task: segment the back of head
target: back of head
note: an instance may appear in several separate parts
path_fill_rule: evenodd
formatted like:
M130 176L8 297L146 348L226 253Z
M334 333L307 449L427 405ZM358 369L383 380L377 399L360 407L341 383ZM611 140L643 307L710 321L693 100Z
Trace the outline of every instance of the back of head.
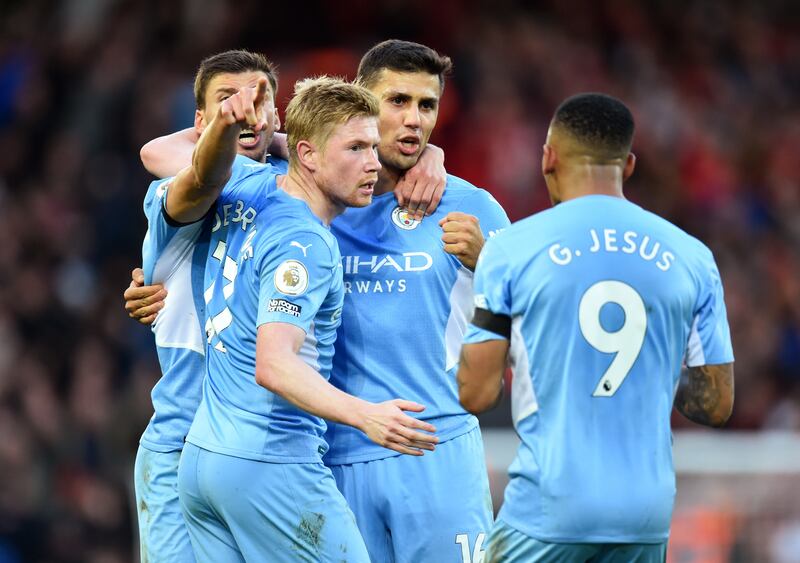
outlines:
M444 78L452 69L451 59L422 44L394 39L381 42L373 47L361 58L356 81L370 89L379 78L382 70L386 69L399 72L423 72L438 76L441 90L444 90Z
M230 50L207 57L201 62L195 77L194 88L194 93L197 109L205 109L205 96L207 86L215 76L222 74L238 74L246 72L262 72L266 75L272 89L273 97L277 95L277 72L274 65L263 55L245 50Z
M312 141L319 146L323 146L335 127L357 117L378 117L379 111L378 101L370 91L363 87L334 77L321 76L302 80L296 83L294 96L287 106L285 126L286 130L290 164L296 164L297 160L296 146L300 140Z
M605 163L622 159L623 163L631 149L634 132L634 120L630 111L619 99L600 93L582 93L566 99L557 109L551 123L551 129L559 135L565 135L571 142L575 151L597 160L598 163Z

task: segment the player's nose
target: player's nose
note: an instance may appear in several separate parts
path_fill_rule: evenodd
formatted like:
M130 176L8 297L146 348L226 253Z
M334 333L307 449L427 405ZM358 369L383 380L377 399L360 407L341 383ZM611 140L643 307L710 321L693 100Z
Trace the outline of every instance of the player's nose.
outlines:
M365 167L366 171L371 172L376 172L380 170L382 166L378 158L377 149L372 150L367 152L369 153L366 160Z
M404 115L404 125L411 128L416 129L420 128L421 119L419 109L416 105L411 105L406 111Z

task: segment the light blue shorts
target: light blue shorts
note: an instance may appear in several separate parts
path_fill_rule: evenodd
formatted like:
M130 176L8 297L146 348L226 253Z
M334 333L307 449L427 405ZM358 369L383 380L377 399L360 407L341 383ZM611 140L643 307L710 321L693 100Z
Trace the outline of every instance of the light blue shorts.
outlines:
M201 562L220 563L248 561L278 563L287 562L330 562L369 563L368 555L353 515L337 488L330 470L321 463L267 463L210 452L187 442L181 459L178 480L180 499L197 560Z
M134 481L139 530L141 561L151 563L194 563L195 561L188 533L179 502L177 482L180 451L164 453L152 451L140 445L137 452L134 470Z
M499 519L490 533L484 563L656 563L664 563L666 559L667 542L658 544L562 543L549 543L534 539L513 528Z
M436 451L417 457L402 455L373 461L333 466L332 470L338 485L354 512L372 561L376 563L434 562L439 563L478 563L483 554L484 541L492 524L493 513L482 440L479 428L437 446Z

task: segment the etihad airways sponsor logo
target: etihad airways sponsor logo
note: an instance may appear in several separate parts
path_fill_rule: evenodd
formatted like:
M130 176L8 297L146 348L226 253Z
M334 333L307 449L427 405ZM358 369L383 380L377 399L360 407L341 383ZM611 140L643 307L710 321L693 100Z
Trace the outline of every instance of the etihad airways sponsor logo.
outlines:
M433 258L427 252L406 252L401 254L389 255L357 256L343 256L342 263L345 275L354 275L368 273L378 273L383 271L410 272L420 272L430 269L433 264Z
M407 282L404 278L397 280L366 280L344 281L344 289L346 294L351 294L356 293L360 294L373 293L404 293L407 288Z

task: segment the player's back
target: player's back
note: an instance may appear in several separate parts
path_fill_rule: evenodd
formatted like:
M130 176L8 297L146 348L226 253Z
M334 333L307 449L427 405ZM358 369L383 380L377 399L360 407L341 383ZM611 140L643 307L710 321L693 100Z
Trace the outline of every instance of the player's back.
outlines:
M510 271L497 274L508 276L512 319L512 359L515 375L512 391L513 420L523 442L513 466L501 518L536 539L567 542L661 542L667 537L675 490L671 448L670 417L674 393L687 345L702 354L696 318L706 296L719 289L719 278L709 249L670 223L621 198L590 196L571 200L516 224L498 236L490 253L504 253ZM492 256L484 261L491 279ZM712 357L718 351L704 350Z

